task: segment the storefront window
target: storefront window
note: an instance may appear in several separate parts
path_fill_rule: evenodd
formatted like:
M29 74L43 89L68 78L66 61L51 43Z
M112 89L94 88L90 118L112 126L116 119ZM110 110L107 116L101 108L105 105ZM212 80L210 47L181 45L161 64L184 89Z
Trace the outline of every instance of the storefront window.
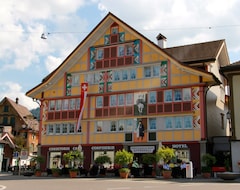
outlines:
M93 153L93 157L94 161L98 156L101 156L106 155L110 157L111 161L111 163L105 163L104 166L106 168L113 168L114 164L113 160L114 162L114 151L109 151L111 150L107 151L103 150L104 151L94 151Z
M61 166L61 152L50 152L49 158L50 156L49 164L49 168L56 168Z

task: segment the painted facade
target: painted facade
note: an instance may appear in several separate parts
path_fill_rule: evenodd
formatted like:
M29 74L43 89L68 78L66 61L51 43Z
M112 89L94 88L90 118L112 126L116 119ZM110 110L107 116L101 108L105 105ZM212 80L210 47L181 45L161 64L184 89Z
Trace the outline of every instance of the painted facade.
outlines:
M85 157L84 166L88 169L97 156L103 154L108 154L113 160L115 151L124 148L131 151L140 159L143 153L154 153L161 144L176 148L178 157L187 161L192 160L196 169L200 167L200 154L207 138L206 117L206 91L209 86L220 84L213 74L181 63L163 49L153 43L114 15L109 13L64 61L59 67L44 79L41 84L30 90L26 94L41 101L41 110L40 153L46 156L47 162L46 168L50 168L62 164L62 154L72 149L82 149ZM83 113L79 125L77 126L82 102L81 85L87 84L87 97L84 103Z

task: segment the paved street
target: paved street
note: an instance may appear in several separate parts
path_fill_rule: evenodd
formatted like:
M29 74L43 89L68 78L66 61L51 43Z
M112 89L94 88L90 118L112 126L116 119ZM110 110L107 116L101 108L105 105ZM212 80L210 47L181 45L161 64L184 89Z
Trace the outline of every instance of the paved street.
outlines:
M78 189L87 190L157 190L161 189L174 190L204 190L202 189L211 190L227 190L225 189L234 190L240 190L240 180L229 181L225 181L220 179L213 179L215 178L207 179L198 178L190 179L172 179L168 180L152 178L137 178L121 179L117 177L111 178L74 178L62 177L58 178L50 177L37 177L33 176L29 177L23 176L15 176L11 175L1 174L0 177L0 190L17 190L15 189L24 190L80 190Z

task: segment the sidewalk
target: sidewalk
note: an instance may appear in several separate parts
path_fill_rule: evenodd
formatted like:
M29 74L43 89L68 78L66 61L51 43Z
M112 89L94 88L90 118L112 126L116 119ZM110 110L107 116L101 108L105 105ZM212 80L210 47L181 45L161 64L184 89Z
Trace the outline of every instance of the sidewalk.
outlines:
M188 183L186 182L193 183L200 183L209 182L207 183L213 182L217 183L217 182L221 183L225 182L232 183L240 183L240 178L233 180L224 180L220 178L213 178L215 177L208 178L204 178L200 175L199 175L195 177L191 179L192 178L175 178L165 179L161 176L157 176L156 178L141 178L143 177L137 178L128 178L131 180L141 180L139 179L146 180L156 180L169 181L183 183ZM11 180L18 179L27 179L25 178L32 179L40 179L57 178L52 176L47 176L37 177L33 175L33 176L14 175L13 176L12 172L0 172L0 179L5 179L3 178L9 179L13 179ZM97 177L95 178L109 179L120 179L120 177L119 176L115 177L116 176L110 177L106 177L106 176L104 177ZM61 176L58 178L71 178L68 176ZM76 178L88 178L88 177L81 177L80 176ZM94 177L90 177L89 178L93 178Z

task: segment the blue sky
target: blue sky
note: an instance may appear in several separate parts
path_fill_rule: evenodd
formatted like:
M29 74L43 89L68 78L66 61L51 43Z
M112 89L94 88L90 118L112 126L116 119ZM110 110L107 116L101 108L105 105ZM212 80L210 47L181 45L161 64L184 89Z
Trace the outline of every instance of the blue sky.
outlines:
M167 37L167 46L169 47L222 39L226 40L228 52L231 63L240 60L240 44L239 40L240 32L240 14L239 10L240 5L240 1L236 0L191 0L122 0L118 1L114 0L44 0L40 1L26 0L1 0L0 13L0 100L7 96L12 99L19 98L19 103L31 109L39 106L30 99L24 95L25 93L40 83L42 79L58 66L102 19L110 11L122 20L130 25L152 41L157 43L156 36L160 33ZM46 41L40 38L42 33L48 34Z

